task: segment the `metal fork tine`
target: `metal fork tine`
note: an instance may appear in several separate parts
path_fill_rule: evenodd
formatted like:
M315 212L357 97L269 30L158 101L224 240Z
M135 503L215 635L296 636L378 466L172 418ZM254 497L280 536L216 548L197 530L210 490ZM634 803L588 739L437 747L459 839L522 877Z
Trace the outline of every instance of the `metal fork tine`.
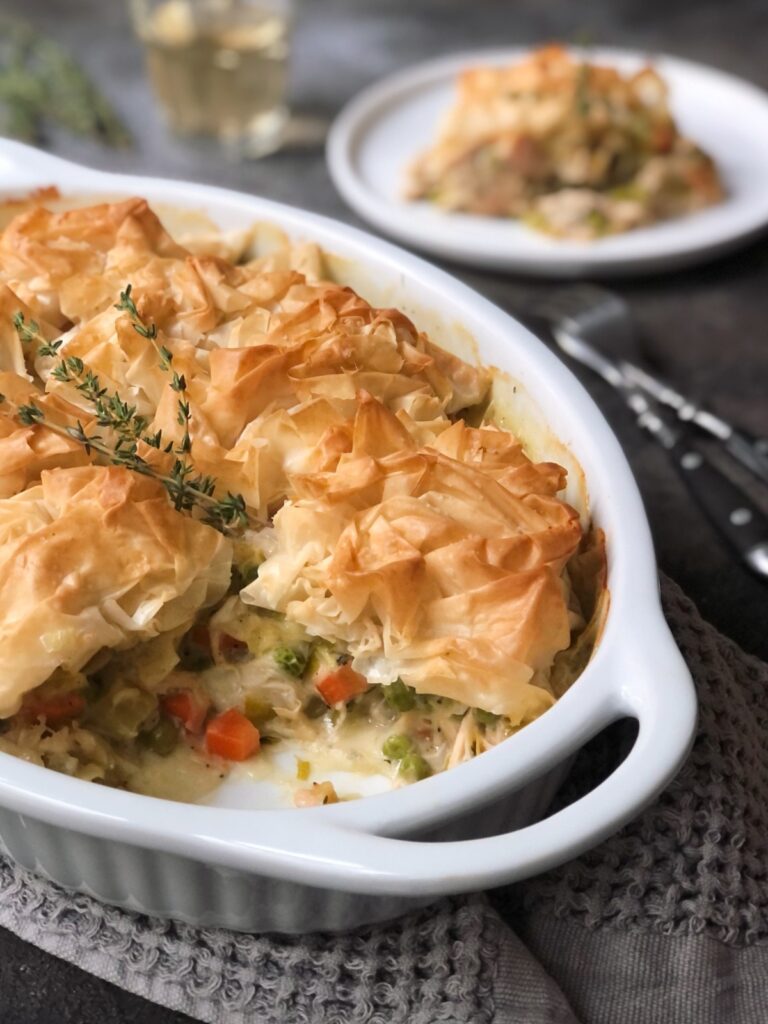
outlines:
M559 289L553 292L542 302L537 304L533 312L551 323L557 323L574 333L593 337L604 332L616 341L631 331L631 322L627 306L618 296L597 286L585 284Z
M600 319L611 317L622 317L626 315L626 307L622 300L613 294L600 287L588 284L582 284L553 291L542 301L536 304L534 312L550 320L566 319L573 323L577 323L583 319L592 320L597 313Z

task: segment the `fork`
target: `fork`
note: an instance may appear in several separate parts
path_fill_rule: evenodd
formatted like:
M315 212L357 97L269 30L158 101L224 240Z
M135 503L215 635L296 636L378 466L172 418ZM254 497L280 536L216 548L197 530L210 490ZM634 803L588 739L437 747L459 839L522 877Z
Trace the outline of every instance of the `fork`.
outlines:
M531 311L534 315L545 320L560 350L600 375L618 391L634 414L638 425L648 432L668 453L679 474L693 496L723 538L736 552L749 569L764 579L768 579L768 518L752 501L745 491L724 474L697 443L688 417L676 416L627 372L626 363L613 357L613 339L629 333L632 329L627 306L609 292L589 286L575 286L553 292L544 303L538 305ZM699 422L700 429L708 429Z
M768 483L768 439L756 437L735 426L685 395L643 366L635 328L629 308L620 297L604 288L588 284L574 286L554 292L547 304L559 316L578 315L583 332L593 346L616 361L626 377L662 404L673 409L678 419L719 440L732 456L764 483Z

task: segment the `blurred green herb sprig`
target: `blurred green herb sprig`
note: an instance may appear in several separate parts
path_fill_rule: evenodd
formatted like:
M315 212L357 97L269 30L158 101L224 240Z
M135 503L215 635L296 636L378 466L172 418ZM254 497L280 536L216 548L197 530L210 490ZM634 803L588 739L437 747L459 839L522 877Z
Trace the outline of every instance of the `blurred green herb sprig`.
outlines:
M90 138L112 147L127 147L132 143L130 134L110 104L64 48L23 21L0 15L0 133L31 143L45 144L49 130L55 126L80 136Z

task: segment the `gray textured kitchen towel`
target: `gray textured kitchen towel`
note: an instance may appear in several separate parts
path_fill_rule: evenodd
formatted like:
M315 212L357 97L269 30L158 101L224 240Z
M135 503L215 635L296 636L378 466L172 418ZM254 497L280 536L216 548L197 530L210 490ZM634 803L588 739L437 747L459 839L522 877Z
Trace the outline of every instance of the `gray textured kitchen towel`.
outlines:
M592 851L543 877L492 895L451 899L391 924L339 936L264 937L193 928L130 914L60 889L0 860L0 923L23 938L133 992L213 1024L436 1024L766 1024L768 1020L768 666L745 654L703 622L679 588L665 580L662 588L667 617L696 680L701 709L698 737L686 766L661 797L627 828ZM571 797L590 784L610 760L617 738L594 743L577 763L568 785Z

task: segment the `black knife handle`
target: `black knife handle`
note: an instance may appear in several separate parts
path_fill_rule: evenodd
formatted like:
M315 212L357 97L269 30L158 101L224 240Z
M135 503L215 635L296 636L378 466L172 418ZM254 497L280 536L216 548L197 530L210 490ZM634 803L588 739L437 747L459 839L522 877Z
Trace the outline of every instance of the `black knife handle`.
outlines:
M751 570L763 578L768 580L768 517L751 500L742 489L735 484L711 461L706 453L687 437L683 436L669 449L669 453L691 493L715 527Z

